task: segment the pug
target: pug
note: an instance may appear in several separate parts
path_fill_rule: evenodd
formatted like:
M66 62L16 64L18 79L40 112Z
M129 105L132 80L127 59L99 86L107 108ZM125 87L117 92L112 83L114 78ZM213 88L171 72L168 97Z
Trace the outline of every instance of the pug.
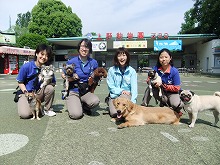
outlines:
M148 73L148 78L150 82L149 81L150 96L153 96L152 87L153 86L157 83L163 84L162 83L162 79L161 78L155 70L150 70ZM163 96L162 95L162 90L160 86L159 88L159 97Z
M217 126L216 125L219 120L220 106L220 92L215 92L214 95L200 95L202 96L197 95L193 92L189 90L184 90L180 92L180 99L183 101L184 105L184 109L188 112L190 123L189 127L192 128L194 127L197 117L197 116L200 111L207 110L212 110L215 118L215 123L214 121L213 126Z

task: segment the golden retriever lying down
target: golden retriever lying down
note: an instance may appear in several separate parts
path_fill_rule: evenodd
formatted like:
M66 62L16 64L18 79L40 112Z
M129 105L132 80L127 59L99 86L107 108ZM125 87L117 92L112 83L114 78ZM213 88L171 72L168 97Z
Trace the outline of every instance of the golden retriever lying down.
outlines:
M116 119L112 119L112 121L116 121L122 117L126 118L125 119L125 122L118 125L118 128L122 128L127 127L136 126L148 124L179 124L180 118L180 116L176 112L171 109L167 107L146 107L135 104L128 99L119 97L115 99L114 98L113 103L117 111L117 113L118 117Z

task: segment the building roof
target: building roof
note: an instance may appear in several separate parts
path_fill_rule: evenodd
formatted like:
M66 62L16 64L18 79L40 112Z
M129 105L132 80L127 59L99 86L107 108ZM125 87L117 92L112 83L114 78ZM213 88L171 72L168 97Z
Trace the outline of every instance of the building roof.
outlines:
M182 43L183 47L194 44L200 42L206 42L216 38L218 37L214 34L179 34L177 35L169 35L167 39L170 40L182 40ZM76 47L81 39L85 38L87 37L67 37L63 38L47 38L48 42L52 43L53 44L63 46ZM136 41L142 40L146 40L148 49L153 49L154 47L154 40L165 40L165 38L157 39L159 38L152 38L152 36L150 35L148 36L144 36L144 38L140 39L136 37L134 37L131 39L127 39L127 37L123 37L120 41L126 40L127 41L133 41L138 40ZM107 41L108 49L113 49L112 44L110 44L114 41L119 40L115 37L111 37L113 38L106 40L106 37L104 37L92 36L91 40L94 41L101 41L99 40Z

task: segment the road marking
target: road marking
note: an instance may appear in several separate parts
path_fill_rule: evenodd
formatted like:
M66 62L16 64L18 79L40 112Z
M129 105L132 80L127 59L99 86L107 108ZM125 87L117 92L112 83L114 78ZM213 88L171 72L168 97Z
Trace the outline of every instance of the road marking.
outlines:
M202 81L192 81L198 83L202 83Z
M179 140L173 136L168 133L164 132L160 132L160 133L173 142L179 142Z
M96 161L92 161L87 165L104 165L104 163Z
M27 136L20 134L0 134L0 156L8 154L16 151L20 149L26 145L28 143L29 139Z
M4 89L0 90L0 92L11 91L15 91L15 87L14 89Z
M182 129L178 130L178 132L184 133L191 132L191 129Z
M209 81L206 83L218 83L216 82L209 82Z
M94 132L90 132L89 134L95 136L100 136L99 132L93 131Z
M109 131L116 132L118 129L114 127L111 127L107 128Z
M189 139L192 139L190 140L197 141L209 141L209 138L201 136L196 136Z

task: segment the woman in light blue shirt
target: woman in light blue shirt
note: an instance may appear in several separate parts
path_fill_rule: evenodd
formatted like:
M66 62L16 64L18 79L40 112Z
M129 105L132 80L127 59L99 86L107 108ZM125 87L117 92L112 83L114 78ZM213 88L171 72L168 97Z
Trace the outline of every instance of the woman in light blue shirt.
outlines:
M122 48L118 48L114 56L114 66L110 67L108 71L107 82L108 87L110 94L110 98L108 101L110 116L115 118L117 114L117 111L114 106L112 102L112 100L118 97L125 97L129 99L134 103L136 103L137 99L137 74L134 68L133 68L129 65L130 59L130 55L126 48L120 47Z

